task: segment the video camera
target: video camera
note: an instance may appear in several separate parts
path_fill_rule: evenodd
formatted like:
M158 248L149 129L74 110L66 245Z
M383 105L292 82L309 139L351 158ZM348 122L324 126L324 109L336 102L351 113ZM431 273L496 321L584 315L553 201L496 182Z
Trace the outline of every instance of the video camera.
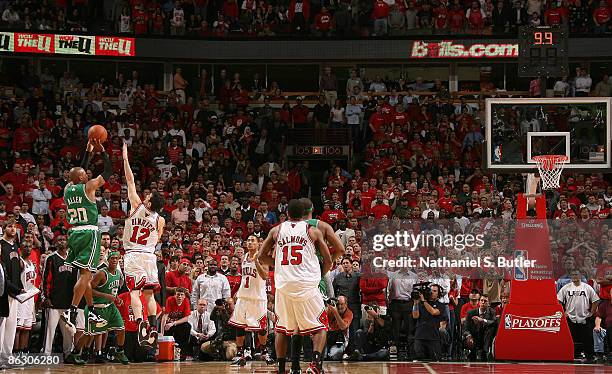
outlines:
M413 285L413 290L411 293L411 298L412 300L416 300L420 299L420 295L422 294L425 300L429 299L431 295L431 282L421 282Z
M339 299L331 297L333 298L324 298L324 301L326 305L329 305L333 307L337 307L338 301L338 300Z

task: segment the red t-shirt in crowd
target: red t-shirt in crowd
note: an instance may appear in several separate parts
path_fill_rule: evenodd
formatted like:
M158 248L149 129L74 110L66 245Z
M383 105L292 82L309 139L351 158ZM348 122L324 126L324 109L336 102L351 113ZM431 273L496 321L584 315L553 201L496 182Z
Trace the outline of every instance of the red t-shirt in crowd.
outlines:
M558 25L561 23L562 19L562 11L558 8L551 8L547 10L546 11L544 15L546 25Z
M138 326L133 311L131 304L131 297L129 292L124 292L117 297L123 301L123 304L115 303L121 315L124 322L126 332L136 332ZM140 297L142 307L141 311L143 316L147 316L148 312L147 302L143 294L141 294ZM161 307L156 302L157 310L157 314L161 313Z
M192 281L187 274L180 275L177 269L174 271L167 272L165 278L167 287L181 287L186 288L190 293L191 291Z
M231 297L235 297L236 294L239 289L241 281L241 276L240 274L236 275L232 275L228 274L226 277L229 283L231 292Z
M601 278L605 279L611 275L612 275L612 265L608 264L602 264L597 267L596 278L600 279ZM612 282L607 285L600 285L599 296L601 299L610 300L610 289L612 289Z
M331 24L332 18L330 13L328 12L320 12L316 17L315 22L317 30L326 31L327 31L331 29Z
M176 298L176 296L170 296L166 301L166 313L168 314L168 318L169 322L173 322L178 320L189 315L191 311L188 298L184 298L184 299L181 305L178 305Z
M374 7L372 13L372 18L375 19L387 18L390 12L389 5L383 1L379 1L375 2Z
M609 22L611 18L612 13L608 7L599 7L593 12L593 16L597 23L601 25L601 24L605 24Z
M469 303L464 304L461 309L460 316L461 319L465 318L470 311L478 308L478 302L474 307L471 303L467 302Z

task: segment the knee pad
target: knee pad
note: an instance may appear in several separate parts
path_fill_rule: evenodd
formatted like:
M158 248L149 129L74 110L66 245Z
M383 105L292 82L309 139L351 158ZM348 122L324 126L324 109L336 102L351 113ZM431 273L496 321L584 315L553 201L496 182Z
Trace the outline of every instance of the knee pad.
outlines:
M244 337L246 335L246 331L245 330L240 328L236 328L236 336L239 337Z
M258 333L259 336L265 336L267 335L267 331L265 330L260 330Z

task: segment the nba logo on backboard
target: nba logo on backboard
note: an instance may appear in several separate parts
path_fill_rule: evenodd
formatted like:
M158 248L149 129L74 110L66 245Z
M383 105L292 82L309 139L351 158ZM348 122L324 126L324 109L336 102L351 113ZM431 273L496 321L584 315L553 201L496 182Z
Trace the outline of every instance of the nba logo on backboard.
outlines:
M501 162L502 154L502 145L496 145L494 149L493 160L495 162Z
M525 267L523 265L528 258L528 254L527 251L521 250L515 250L514 253L515 264L518 264L514 268L514 280L528 280L528 269Z

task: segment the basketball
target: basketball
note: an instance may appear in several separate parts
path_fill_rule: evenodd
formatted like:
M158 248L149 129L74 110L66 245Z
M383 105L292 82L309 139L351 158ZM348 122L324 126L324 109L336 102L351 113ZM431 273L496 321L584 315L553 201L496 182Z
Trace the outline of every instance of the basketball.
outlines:
M107 131L103 126L99 125L94 125L89 129L88 134L88 139L91 140L98 140L102 143L106 142L108 136Z

